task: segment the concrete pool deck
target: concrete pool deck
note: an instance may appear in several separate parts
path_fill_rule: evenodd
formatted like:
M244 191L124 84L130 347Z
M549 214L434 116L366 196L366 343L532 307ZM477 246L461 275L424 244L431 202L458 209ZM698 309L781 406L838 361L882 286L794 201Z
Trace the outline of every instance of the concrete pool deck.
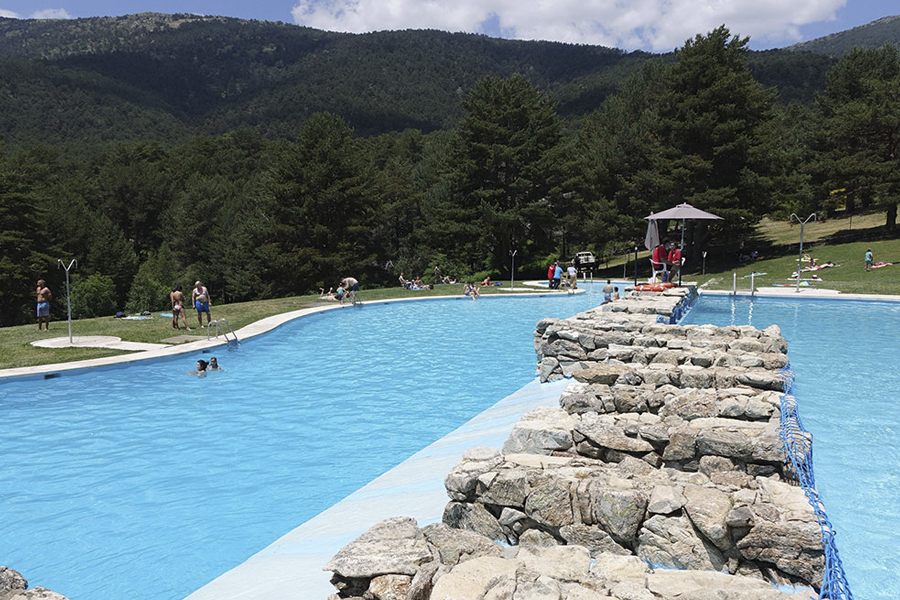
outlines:
M478 415L459 428L425 448L312 519L304 523L239 565L188 596L186 600L300 600L325 598L337 591L330 583L330 573L322 570L326 563L344 546L382 520L399 516L414 517L420 526L441 521L444 508L449 500L444 487L444 478L461 459L464 452L472 447L485 446L499 449L523 414L537 406L558 405L558 398L569 381L564 379L542 385L535 380Z

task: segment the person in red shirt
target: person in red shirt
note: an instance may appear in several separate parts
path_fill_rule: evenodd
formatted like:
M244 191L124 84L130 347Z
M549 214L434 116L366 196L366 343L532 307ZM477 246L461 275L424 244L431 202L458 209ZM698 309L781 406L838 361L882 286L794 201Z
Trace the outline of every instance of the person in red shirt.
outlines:
M653 250L651 256L651 261L654 271L661 271L665 272L666 268L667 256L665 246L661 241Z
M672 281L677 278L680 271L682 254L681 256L681 251L676 244L673 244L668 254L667 261L670 267L670 277L669 281Z

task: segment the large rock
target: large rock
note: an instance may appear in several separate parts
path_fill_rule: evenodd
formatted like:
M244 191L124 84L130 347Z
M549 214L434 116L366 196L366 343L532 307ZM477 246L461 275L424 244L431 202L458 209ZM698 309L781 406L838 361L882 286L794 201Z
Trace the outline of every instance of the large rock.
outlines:
M27 582L21 574L14 570L5 566L0 566L0 598L4 598L26 590L27 588Z
M535 521L540 524L556 528L573 523L573 516L571 495L568 486L564 480L552 477L541 477L531 483L531 490L526 499L524 507L526 514Z
M421 530L428 543L433 546L441 563L451 566L472 558L483 556L499 556L502 552L501 547L485 536L466 530L452 528L442 523L429 524Z
M469 530L484 536L492 540L507 540L506 536L498 520L482 504L453 502L451 501L445 508L442 519L443 523L453 528Z
M448 573L439 578L432 589L431 598L436 599L452 598L454 600L483 600L488 591L502 581L511 578L514 582L518 563L513 560L508 560L497 557L480 557L459 564Z
M632 453L646 453L654 450L653 446L648 442L635 436L628 436L619 422L611 415L598 415L594 413L586 413L575 427L575 431L586 438L597 447Z
M727 517L733 506L730 495L711 487L702 487L694 485L687 485L684 489L684 495L686 499L685 509L690 519L704 536L724 552L730 549L733 545L726 522Z
M632 371L629 367L622 365L601 363L592 365L590 367L574 372L573 376L577 381L590 384L599 384L612 385L616 383L620 376Z
M790 600L811 599L809 594L790 594L778 591L767 582L760 579L732 575L711 571L657 569L647 575L647 588L659 597L683 600Z
M572 431L575 424L575 418L562 409L554 407L539 407L524 415L514 427L503 447L503 454L520 453L543 454L548 455L554 452L567 450L573 446Z
M697 533L687 516L672 516L654 515L643 523L638 536L637 555L650 564L682 569L721 570L725 568L727 561L721 552L710 542Z
M643 492L636 490L615 490L599 484L589 486L591 513L592 521L598 524L618 542L631 545L635 539L645 515L648 502L648 498Z
M801 578L806 581L818 583L822 581L824 570L824 554L822 550L822 541L821 530L816 522L787 520L775 522L757 518L749 533L736 543L741 555L747 559L772 564L782 571Z
M432 560L432 555L425 538L413 518L398 517L381 522L339 551L324 568L346 578L370 578L384 574L400 574L413 576L421 565Z

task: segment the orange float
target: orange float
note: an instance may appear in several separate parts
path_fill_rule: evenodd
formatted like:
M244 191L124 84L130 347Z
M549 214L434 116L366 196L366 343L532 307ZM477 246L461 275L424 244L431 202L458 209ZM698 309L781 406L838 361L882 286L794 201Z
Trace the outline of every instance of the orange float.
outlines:
M666 283L643 284L635 286L635 290L643 292L660 292L678 286L672 282L668 282Z

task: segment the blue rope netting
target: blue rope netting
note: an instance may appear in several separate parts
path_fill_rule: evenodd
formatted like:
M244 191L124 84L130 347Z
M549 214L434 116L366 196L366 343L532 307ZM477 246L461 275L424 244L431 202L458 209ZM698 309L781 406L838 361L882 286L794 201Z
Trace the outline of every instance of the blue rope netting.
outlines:
M825 557L825 566L823 580L819 597L821 600L853 599L834 539L835 532L828 518L816 488L813 470L812 437L800 421L797 402L793 395L795 377L789 363L781 371L783 382L783 394L781 398L781 412L779 434L791 466L801 485L812 507L820 526Z

